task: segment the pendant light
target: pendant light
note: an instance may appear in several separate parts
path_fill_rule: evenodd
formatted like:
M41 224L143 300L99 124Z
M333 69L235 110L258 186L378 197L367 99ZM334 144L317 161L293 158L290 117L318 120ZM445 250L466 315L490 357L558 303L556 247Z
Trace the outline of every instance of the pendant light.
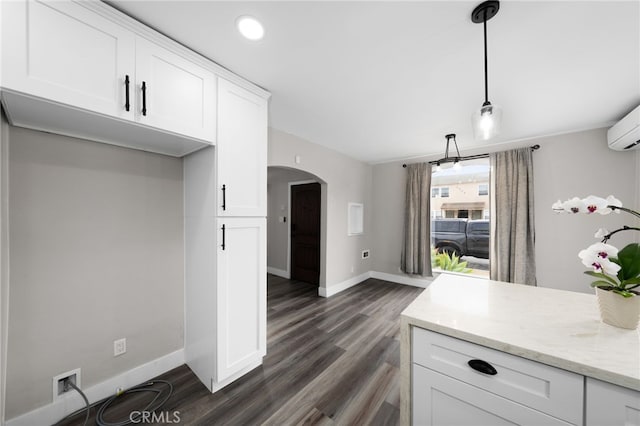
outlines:
M458 170L462 167L460 162L461 158L456 139L456 134L448 134L444 137L446 138L446 143L445 156L439 160L434 161L429 164L436 164L436 171L441 171L441 164L453 162L454 163L453 168ZM449 156L450 142L452 139L453 141L457 156Z
M488 98L488 71L487 48L487 35L486 22L496 15L500 6L499 1L494 0L490 0L482 3L475 8L471 15L472 22L477 23L482 23L484 28L484 66L485 100L481 108L474 113L472 117L474 136L476 140L487 140L497 135L500 131L500 127L502 115L502 109L498 106L492 105Z

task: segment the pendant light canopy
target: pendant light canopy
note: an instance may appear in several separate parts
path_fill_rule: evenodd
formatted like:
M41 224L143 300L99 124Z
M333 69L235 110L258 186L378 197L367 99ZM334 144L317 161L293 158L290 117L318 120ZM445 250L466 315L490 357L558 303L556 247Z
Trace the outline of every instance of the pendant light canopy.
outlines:
M490 0L482 3L475 8L471 15L472 22L477 23L482 23L484 28L484 59L485 93L485 100L481 108L473 114L472 119L474 135L475 139L484 140L490 139L499 133L502 116L502 109L498 106L492 105L488 98L488 70L487 47L487 33L486 22L496 15L499 9L499 1L494 0Z

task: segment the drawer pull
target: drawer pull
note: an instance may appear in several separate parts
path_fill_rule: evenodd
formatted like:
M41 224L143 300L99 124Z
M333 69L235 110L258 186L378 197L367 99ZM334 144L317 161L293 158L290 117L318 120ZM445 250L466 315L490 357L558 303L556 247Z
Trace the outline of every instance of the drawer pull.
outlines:
M475 370L481 373L489 375L496 375L497 371L492 365L485 361L478 359L473 359L468 361L468 365Z
M126 111L129 111L130 109L130 96L129 92L130 80L128 75L126 75L125 78L125 107Z
M222 210L225 211L226 211L226 185L222 185Z
M144 81L143 80L141 88L142 92L142 115L145 116L147 115L146 98L146 82Z

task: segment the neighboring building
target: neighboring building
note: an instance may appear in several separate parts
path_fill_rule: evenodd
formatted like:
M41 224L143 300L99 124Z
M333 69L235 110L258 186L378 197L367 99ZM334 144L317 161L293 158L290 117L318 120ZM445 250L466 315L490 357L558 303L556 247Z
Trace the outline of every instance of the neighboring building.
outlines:
M455 218L488 219L490 210L489 193L489 160L485 159L481 165L476 159L472 164L466 163L459 169L449 168L433 172L431 190L431 218Z

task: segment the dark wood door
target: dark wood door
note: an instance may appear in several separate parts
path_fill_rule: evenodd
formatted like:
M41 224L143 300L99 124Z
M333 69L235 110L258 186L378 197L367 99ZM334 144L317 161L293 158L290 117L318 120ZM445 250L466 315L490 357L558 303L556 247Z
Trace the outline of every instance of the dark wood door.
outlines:
M291 232L291 279L318 285L320 272L320 223L321 191L319 183L312 183L291 186L291 216L290 220Z

